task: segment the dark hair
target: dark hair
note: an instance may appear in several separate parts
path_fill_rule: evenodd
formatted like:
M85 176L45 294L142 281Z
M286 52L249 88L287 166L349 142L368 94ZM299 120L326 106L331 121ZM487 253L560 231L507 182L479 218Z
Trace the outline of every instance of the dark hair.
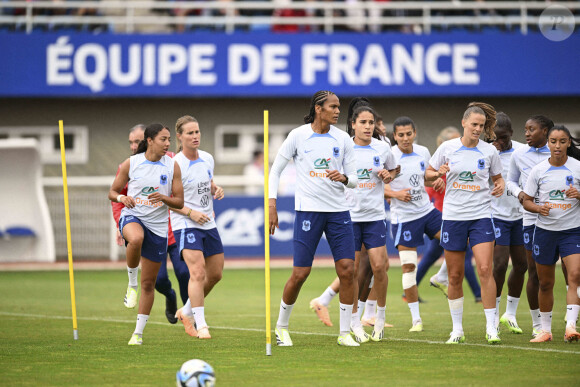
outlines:
M356 107L352 113L351 124L349 129L347 129L349 136L354 136L354 128L352 127L352 123L355 122L359 115L364 112L368 112L372 114L376 124L377 119L377 115L373 108L369 105L362 105ZM380 133L375 125L372 136L373 137L380 140Z
M311 102L309 114L304 116L304 123L306 124L314 122L315 116L315 106L318 105L322 106L329 96L334 94L334 92L322 90L324 91L319 91L314 94L311 100Z
M571 142L571 146L567 150L567 155L576 159L580 161L580 139L572 137L571 133L567 127L563 125L555 125L549 129L548 133L548 137L554 131L561 131L565 132L568 137L570 138Z
M161 124L157 123L149 124L145 129L144 134L144 138L139 144L137 150L135 154L142 153L146 151L148 146L147 138L153 139L164 129L170 130L167 127Z
M347 119L347 132L350 136L354 135L354 131L352 127L352 123L356 120L352 117L356 108L365 106L367 107L371 107L371 103L367 98L363 97L356 97L351 100L348 108ZM372 113L375 115L375 122L377 117L376 113Z
M493 141L496 137L494 131L496 124L496 111L494 107L488 104L481 102L470 102L468 107L463 116L463 120L466 120L472 113L479 114L484 116L486 120L484 126L484 133L485 131L484 140L487 141Z
M254 155L251 157L255 160L258 156L263 155L264 152L261 150L255 150L252 155Z
M513 134L513 131L511 121L509 117L506 113L502 112L498 112L496 115L496 128L504 130L510 133L511 134Z
M541 115L536 115L529 118L527 119L538 123L541 129L547 129L549 132L554 126L554 124L552 120L545 116Z
M414 123L412 119L406 116L402 116L397 118L396 118L393 124L393 133L395 133L397 125L398 126L404 126L411 125L413 129L413 131L417 131Z

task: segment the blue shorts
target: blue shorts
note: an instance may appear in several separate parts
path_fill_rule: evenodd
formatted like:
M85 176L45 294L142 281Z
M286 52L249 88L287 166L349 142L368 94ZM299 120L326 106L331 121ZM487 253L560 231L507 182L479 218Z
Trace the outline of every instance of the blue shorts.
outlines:
M507 221L496 218L493 218L493 222L495 234L496 245L508 246L523 245L524 243L523 235L522 230L523 226L522 223L522 219L517 220L513 221Z
M469 239L469 243L472 248L477 244L494 241L494 230L493 223L491 218L484 218L480 219L467 221L460 221L444 220L441 229L441 240L440 244L445 250L454 251L466 251L467 247L467 242Z
M130 215L124 216L119 219L119 229L122 237L123 235L123 228L130 223L138 223L142 228L144 233L144 237L141 249L141 256L146 258L154 262L162 262L162 260L167 259L167 254L168 238L161 237L155 234L146 227L137 217ZM125 247L129 243L125 240Z
M426 215L413 221L394 224L392 230L395 248L399 245L407 247L416 247L424 244L424 233L432 240L441 229L442 221L442 216L440 210L434 209Z
M354 260L354 239L352 222L349 211L337 212L322 212L296 211L294 227L294 266L299 267L311 267L316 249L324 231L335 261L346 258Z
M563 258L573 254L580 254L580 227L572 229L560 231L552 231L543 229L536 226L533 235L533 245L532 256L536 263L544 265L551 265L555 264L560 256Z
M364 243L366 250L377 247L386 246L386 236L387 232L385 220L377 220L379 221L363 222L352 222L353 227L354 237L355 251L361 251L362 245Z
M524 246L526 250L531 251L533 250L533 246L532 244L533 240L533 236L535 225L531 225L527 226L523 226L523 234Z
M186 249L193 250L201 250L206 258L214 255L223 253L224 252L222 243L217 228L206 230L195 228L188 228L174 231L175 238L179 245L179 253L183 261L182 250Z

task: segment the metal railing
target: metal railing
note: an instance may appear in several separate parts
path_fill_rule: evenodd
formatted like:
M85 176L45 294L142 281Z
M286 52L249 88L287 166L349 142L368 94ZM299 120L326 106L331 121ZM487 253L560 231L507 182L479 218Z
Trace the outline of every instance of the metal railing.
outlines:
M31 33L38 25L47 28L58 26L90 26L105 25L118 32L134 33L144 27L170 28L181 26L218 28L230 33L240 28L255 29L283 25L296 25L305 29L333 33L338 27L377 32L389 27L400 28L412 26L415 33L429 33L434 29L447 29L456 26L478 27L487 26L518 28L525 35L531 27L538 25L540 12L550 5L562 5L578 15L580 3L575 1L561 2L523 1L487 2L473 2L467 3L459 1L438 2L426 1L386 2L367 1L354 3L346 2L234 1L211 0L202 2L176 1L62 1L57 2L37 1L0 1L0 26L6 26ZM305 16L279 16L277 10L305 10ZM95 9L97 14L89 16L74 15L80 9ZM199 15L176 16L188 11L199 11ZM42 15L47 10L59 10L56 15ZM6 13L18 9L19 15ZM576 17L575 24L580 23L580 17Z

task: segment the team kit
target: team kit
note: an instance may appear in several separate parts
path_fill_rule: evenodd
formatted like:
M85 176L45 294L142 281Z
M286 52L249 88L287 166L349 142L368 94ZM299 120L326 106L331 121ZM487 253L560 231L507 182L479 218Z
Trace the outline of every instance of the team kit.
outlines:
M401 262L403 291L411 316L410 334L423 331L417 287L419 262L417 248L425 243L425 234L438 259L443 251L445 262L430 282L447 296L452 323L448 344L462 344L466 339L463 328L463 282L474 260L481 285L479 298L483 306L486 328L481 338L490 344L501 344L500 326L515 334L531 333L531 343L552 342L553 289L558 261L567 283L565 341L572 342L580 338L576 327L580 306L580 143L564 125L555 125L548 117L537 115L527 119L524 130L527 145L511 139L513 132L509 116L482 102L470 102L460 120L462 128L442 130L435 154L415 142L418 129L410 117L396 118L390 136L368 98L353 98L348 107L346 132L336 127L341 109L340 99L332 91L315 92L303 124L290 132L278 151L269 173L269 233L274 234L279 226L276 203L282 172L290 162L296 167L295 215L292 272L284 287L275 332L277 346L293 346L289 321L301 288L311 272L315 252L324 232L334 259L337 278L309 305L324 325L332 326L327 306L334 297L339 297L339 322L338 345L352 347L385 339L388 273L387 236L390 232ZM200 124L191 115L178 118L175 129L179 147L177 155L168 152L172 130L160 124L134 127L128 135L133 155L121 164L108 196L118 225L118 243L126 245L128 285L124 301L126 308L138 308L137 321L129 345L142 345L144 330L153 304L155 289L166 297L166 317L172 324L181 321L188 335L202 339L211 339L203 302L223 275L224 251L215 221L212 201L224 198L224 190L213 182L214 158L202 150ZM521 329L515 317L527 273L526 290L532 325ZM184 307L177 309L177 296L167 277L167 254L173 263ZM513 265L507 279L508 291L505 313L500 315L500 301L510 259ZM388 220L386 216L385 199L390 204ZM372 327L370 335L363 327Z

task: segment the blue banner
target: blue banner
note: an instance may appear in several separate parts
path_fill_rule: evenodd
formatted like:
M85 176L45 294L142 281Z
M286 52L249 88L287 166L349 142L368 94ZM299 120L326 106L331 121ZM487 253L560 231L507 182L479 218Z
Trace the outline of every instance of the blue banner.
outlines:
M219 201L214 201L214 208L216 215L216 222L224 248L226 258L243 257L264 257L264 222L263 197L235 196L225 198ZM270 239L270 251L272 257L293 257L293 227L295 214L294 207L294 197L278 197L277 204L279 227ZM323 235L316 252L316 256L332 256L327 239ZM397 255L392 236L388 231L387 236L387 249L390 255ZM419 254L424 250L425 246L421 246L418 250ZM385 202L388 217L388 204ZM428 241L427 236L424 241Z
M4 59L0 62L0 96L122 96L126 97L201 96L225 97L235 96L310 97L315 90L328 89L340 95L395 96L459 96L480 95L495 96L580 95L580 78L577 73L580 60L580 34L576 33L562 42L552 42L539 33L528 34L498 33L477 34L459 32L455 33L423 35L338 33L332 35L316 34L253 34L115 35L0 34L0 50Z

